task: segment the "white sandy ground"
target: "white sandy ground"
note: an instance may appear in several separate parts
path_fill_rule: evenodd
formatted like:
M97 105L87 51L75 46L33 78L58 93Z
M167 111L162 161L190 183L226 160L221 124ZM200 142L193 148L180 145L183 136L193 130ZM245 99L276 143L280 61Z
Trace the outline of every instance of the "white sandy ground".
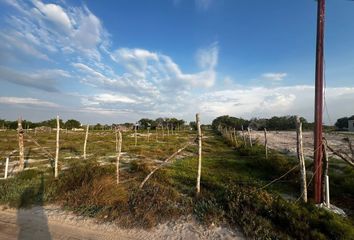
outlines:
M124 240L129 239L151 239L155 240L182 239L190 240L199 239L245 239L242 233L236 230L231 230L225 227L218 227L214 226L208 227L199 224L191 217L186 217L175 222L170 222L159 225L149 230L135 228L129 229L124 229L112 223L98 223L95 219L81 217L76 215L71 212L65 211L54 205L44 206L39 206L28 209L24 209L18 210L10 208L0 207L0 239L5 240L16 239L27 240L58 239L62 240L97 239L105 239L109 240L114 239Z
M268 144L269 148L273 149L292 155L296 156L296 131L268 131L267 134ZM328 145L334 149L350 155L350 151L347 143L342 138L349 138L354 146L354 134L346 133L332 133L330 134L323 134L327 140ZM303 142L304 154L306 158L313 158L313 132L303 132ZM264 131L252 131L251 135L253 139L257 139L262 144L264 144ZM332 153L329 152L329 156L333 156Z

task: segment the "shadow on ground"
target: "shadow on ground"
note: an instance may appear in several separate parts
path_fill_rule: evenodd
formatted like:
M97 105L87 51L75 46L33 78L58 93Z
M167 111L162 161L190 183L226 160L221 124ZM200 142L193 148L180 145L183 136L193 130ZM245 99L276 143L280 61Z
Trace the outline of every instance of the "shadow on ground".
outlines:
M38 190L31 188L26 189L22 195L19 208L17 214L17 221L18 231L17 240L48 240L52 239L49 230L48 224L48 220L43 207L44 201L44 179L42 175L40 186ZM35 206L28 209L25 208L32 205L29 201L33 195L36 195L36 199Z

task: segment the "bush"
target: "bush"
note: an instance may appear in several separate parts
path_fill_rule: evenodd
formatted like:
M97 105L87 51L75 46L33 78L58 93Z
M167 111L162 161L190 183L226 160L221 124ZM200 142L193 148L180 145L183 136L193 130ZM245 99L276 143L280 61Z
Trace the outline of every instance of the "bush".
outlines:
M227 187L225 190L224 198L220 199L224 206L227 218L232 222L240 226L243 230L246 236L258 239L287 239L291 238L298 239L353 239L354 231L349 221L343 218L311 204L298 204L284 200L281 197L272 195L264 191L255 191L255 189L239 186L232 185Z

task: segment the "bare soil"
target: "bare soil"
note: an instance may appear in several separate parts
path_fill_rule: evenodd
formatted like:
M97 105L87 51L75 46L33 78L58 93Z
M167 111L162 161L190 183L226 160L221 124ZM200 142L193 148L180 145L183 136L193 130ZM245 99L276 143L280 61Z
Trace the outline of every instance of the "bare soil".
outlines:
M151 229L137 229L139 228L125 229L121 228L113 223L101 223L93 219L75 215L71 212L62 210L57 206L52 205L48 206L39 206L28 209L22 209L18 210L4 207L0 211L0 239L4 240L15 239L37 240L46 239L58 239L62 240L71 239L118 239L122 240L129 239L184 239L188 240L199 239L245 239L241 233L233 231L225 227L212 226L208 227L200 225L191 217L187 217L178 221L161 224Z
M268 144L269 148L277 150L290 155L296 155L296 131L268 131L267 134ZM346 133L326 133L324 135L327 140L327 144L336 150L351 155L348 144L343 138L349 138L354 146L354 134ZM304 154L306 158L313 159L313 153L314 149L313 140L313 132L303 132L303 140ZM262 145L264 142L264 131L255 131L251 133L252 138L256 138ZM329 151L329 156L337 157L332 155Z

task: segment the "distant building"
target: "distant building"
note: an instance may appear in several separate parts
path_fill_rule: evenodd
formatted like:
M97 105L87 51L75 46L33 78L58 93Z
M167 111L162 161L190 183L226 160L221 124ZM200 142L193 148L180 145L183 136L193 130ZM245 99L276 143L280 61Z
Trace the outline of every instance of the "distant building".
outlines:
M35 127L35 132L51 132L52 129L49 127L45 126L41 126L39 127Z
M82 128L72 128L72 131L84 131L86 129Z
M348 131L350 132L354 132L354 120L348 120Z

